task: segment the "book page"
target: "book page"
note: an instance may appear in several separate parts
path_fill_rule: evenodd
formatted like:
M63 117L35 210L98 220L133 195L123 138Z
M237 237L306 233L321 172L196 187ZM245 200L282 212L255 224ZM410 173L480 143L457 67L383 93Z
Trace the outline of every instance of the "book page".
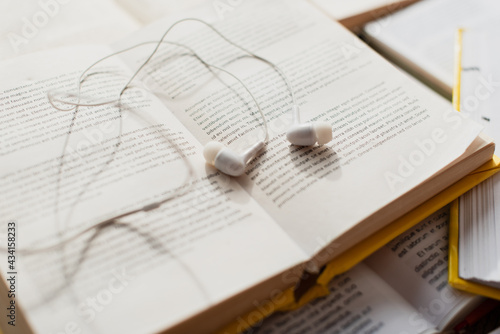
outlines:
M406 59L420 71L424 72L438 81L440 86L445 87L450 97L453 84L454 52L455 33L457 28L488 19L496 19L496 14L500 9L499 2L483 0L440 0L432 1L426 0L415 4L399 12L366 25L365 30L372 41L381 43L392 55Z
M5 0L0 3L0 59L7 59L31 52L61 46L75 45L82 43L90 43L94 44L109 43L130 33L140 27L138 21L121 7L116 4L114 0L25 0L21 1L11 0Z
M392 287L418 311L413 319L418 331L424 330L424 325L426 321L431 323L441 331L454 322L469 313L480 302L481 298L451 288L447 283L448 263L448 235L449 207L444 207L392 241L368 258L365 263Z
M261 118L253 101L242 85L221 72L208 69L192 54L193 49L205 62L222 66L243 80L256 98L266 117L270 139L267 146L248 167L245 175L238 180L251 195L310 256L341 236L350 233L333 251L341 252L391 221L385 220L360 227L358 223L420 184L462 154L479 132L480 128L452 111L449 103L408 78L371 50L348 31L303 1L244 1L223 19L219 19L211 6L197 16L210 20L229 39L279 65L290 81L302 111L302 122L326 121L333 125L333 141L321 147L292 147L285 138L285 132L291 124L291 94L283 79L273 67L246 54L198 22L184 22L174 28L167 39L188 47L164 45L141 78L162 100L203 145L211 140L219 141L238 152L265 137ZM158 40L174 20L159 21L113 47L119 49L146 41ZM153 47L124 57L131 68L136 68L150 53ZM219 73L215 79L212 72Z
M329 284L330 294L325 297L317 299L297 310L285 313L278 313L265 320L259 327L247 333L271 334L326 333L380 333L417 334L422 332L418 329L424 327L428 330L432 330L432 325L424 320L417 319L418 312L400 296L394 290L366 265L362 263L347 272L338 276Z
M4 220L0 238L2 258L6 259L7 224L12 222L16 227L16 260L14 267L18 274L16 301L23 309L35 331L42 333L60 333L70 328L88 333L132 332L137 333L158 332L307 259L304 254L277 225L234 180L205 167L200 144L152 94L138 84L124 94L120 109L114 104L79 108L78 113L57 111L49 105L46 93L50 90L74 91L80 72L98 59L111 52L108 48L82 46L26 56L0 64L4 80L0 84L0 144L0 215ZM130 71L116 58L102 63L85 78L82 85L81 102L107 101L116 97L130 76ZM162 201L162 205L92 228L96 223ZM8 270L3 259L0 263L4 279ZM61 157L66 140L65 155ZM46 251L35 250L48 247Z

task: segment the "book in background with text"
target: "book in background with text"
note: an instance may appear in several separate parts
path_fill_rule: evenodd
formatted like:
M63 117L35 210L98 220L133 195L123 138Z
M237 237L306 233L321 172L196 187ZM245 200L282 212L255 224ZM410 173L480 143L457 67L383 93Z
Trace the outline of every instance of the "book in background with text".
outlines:
M452 328L485 300L483 298L454 289L447 282L448 260L448 233L449 207L444 207L399 236L351 270L338 276L329 283L330 295L314 301L296 311L275 314L245 333L267 334L298 333L404 333L410 334L429 333L440 333Z

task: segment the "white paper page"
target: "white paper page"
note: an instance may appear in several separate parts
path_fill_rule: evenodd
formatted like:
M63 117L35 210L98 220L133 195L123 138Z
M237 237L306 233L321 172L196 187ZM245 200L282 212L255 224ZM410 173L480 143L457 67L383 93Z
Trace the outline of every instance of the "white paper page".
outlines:
M330 292L328 296L316 300L295 311L276 314L265 320L253 333L264 334L333 333L394 333L403 334L420 333L419 328L432 329L432 325L423 319L419 319L418 312L402 298L394 290L366 265L361 263L346 273L338 276L329 284Z
M416 66L446 86L450 94L453 84L454 54L455 31L459 27L491 18L495 18L500 10L500 5L497 1L479 0L423 0L409 7L389 16L368 24L365 29L369 36L385 45L396 54L407 59Z
M108 43L121 38L140 27L139 23L112 0L25 0L21 1L11 0L5 0L0 3L0 59L7 59L27 53L59 46L72 45L83 43Z
M239 180L245 188L310 256L347 231L357 235L338 246L345 247L376 231L381 226L366 226L350 231L360 221L399 197L428 178L460 155L478 134L480 128L451 111L449 103L403 75L346 30L303 1L254 1L243 3L222 21L209 4L202 16L213 21L216 27L230 39L279 65L289 77L302 110L302 121L327 121L333 125L333 142L321 147L293 147L286 141L284 133L291 124L291 109L290 92L277 72L267 64L248 57L238 58L245 55L198 22L183 22L167 39L182 43L193 49L207 62L223 66L244 80L261 105L269 124L270 140L266 149L247 168L246 176ZM222 84L194 57L178 57L189 52L178 48L165 46L145 72L144 82L148 85L203 144L211 140L218 140L237 151L242 151L264 136L259 115L254 104L241 85L221 74L221 78L231 89ZM117 49L145 41L158 40L174 20L159 21L117 45ZM144 50L128 57L128 63L136 67L151 51Z
M4 220L1 240L6 240L7 220L17 223L17 270L19 274L17 302L22 305L31 324L40 333L59 333L69 326L88 333L144 333L157 332L307 259L303 253L234 180L206 169L199 143L150 93L139 87L126 93L124 100L132 109L123 111L122 144L109 163L118 133L117 108L107 106L82 108L74 126L57 192L58 158L62 149L73 113L56 111L49 107L46 95L47 90L57 88L71 91L80 72L97 59L111 51L107 48L83 46L30 55L3 63L1 69L4 80L0 84L0 115L2 119L0 162L0 215ZM22 249L45 246L67 238L95 223L165 198L186 179L190 165L195 174L188 192L154 210L121 219L122 224L86 233L66 246L45 253L21 254ZM115 96L130 74L116 58L88 78L100 82L85 81L85 97L109 91L109 96ZM153 126L140 122L133 112L154 121ZM173 150L175 142L187 158L189 165ZM4 276L6 260L0 263ZM172 141L163 140L162 133Z
M441 330L451 323L470 312L481 300L480 298L451 288L447 283L448 275L448 235L449 207L439 210L409 230L399 236L368 258L365 263L392 287L418 311L418 319L425 319ZM423 325L417 329L422 332Z
M460 197L459 226L459 276L465 279L483 283L500 288L500 265L499 260L500 256L498 248L499 239L498 224L498 202L500 179L498 175L494 175L469 191Z
M500 258L500 229L496 223L494 227L495 231L494 236L496 243L496 257L497 263L496 270L492 270L490 275L489 280L496 280L496 282L500 282L500 265L498 262ZM499 199L500 201L500 176L497 175L493 177L494 187L494 192L495 208L499 208L500 206ZM495 209L494 217L495 222L500 222L500 210Z
M373 10L379 8L396 4L402 1L400 0L354 0L350 1L334 0L311 0L311 2L315 3L337 20L341 20L347 18Z

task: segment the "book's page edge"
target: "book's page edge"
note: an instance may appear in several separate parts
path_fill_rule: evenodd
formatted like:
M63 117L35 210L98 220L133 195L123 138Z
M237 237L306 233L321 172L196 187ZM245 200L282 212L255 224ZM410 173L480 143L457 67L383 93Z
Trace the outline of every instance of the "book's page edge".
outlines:
M458 200L455 200L452 204L450 211L449 240L449 258L448 279L448 283L453 287L460 290L480 295L498 300L500 300L500 290L474 282L467 281L459 277L458 270L458 259L459 221L459 207Z
M483 303L484 303L485 299L484 297L476 295L470 295L469 294L470 298L464 299L449 312L442 320L437 326L440 333L445 332L452 329L456 326L468 316Z

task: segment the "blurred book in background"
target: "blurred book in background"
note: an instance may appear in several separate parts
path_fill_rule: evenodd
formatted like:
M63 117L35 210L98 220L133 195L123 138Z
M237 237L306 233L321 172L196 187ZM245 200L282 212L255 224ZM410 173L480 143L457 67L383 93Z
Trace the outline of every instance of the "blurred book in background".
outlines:
M456 29L461 26L467 26L480 21L497 18L500 11L500 2L483 0L423 0L391 15L365 25L364 33L366 40L385 56L421 80L446 97L451 98L454 62L453 56L454 40Z

